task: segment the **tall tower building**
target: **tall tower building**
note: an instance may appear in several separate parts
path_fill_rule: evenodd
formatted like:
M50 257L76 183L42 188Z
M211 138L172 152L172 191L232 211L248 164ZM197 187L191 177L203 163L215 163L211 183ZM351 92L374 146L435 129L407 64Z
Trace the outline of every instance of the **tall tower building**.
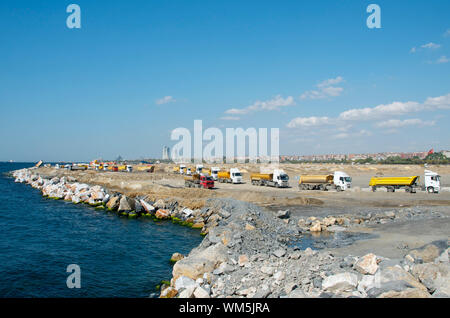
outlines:
M169 152L170 154L170 148L166 146L163 146L162 157L163 160L169 160L170 158Z

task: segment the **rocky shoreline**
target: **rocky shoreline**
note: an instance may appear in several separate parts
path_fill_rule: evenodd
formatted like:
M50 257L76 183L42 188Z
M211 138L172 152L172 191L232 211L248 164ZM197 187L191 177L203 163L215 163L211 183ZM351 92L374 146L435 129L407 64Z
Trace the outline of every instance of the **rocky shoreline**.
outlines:
M390 259L371 253L360 257L356 256L338 257L325 250L302 249L297 243L309 235L323 232L332 233L343 233L358 226L394 222L407 218L442 217L434 212L426 213L412 209L401 209L397 211L371 214L314 217L294 219L286 209L273 213L252 204L231 199L209 199L202 209L193 210L180 206L176 200L153 200L145 196L128 197L119 193L112 193L100 186L78 183L73 177L49 178L42 177L31 168L11 172L16 182L25 183L41 191L43 195L50 198L89 204L97 208L116 212L122 216L130 218L148 217L160 220L164 219L199 229L205 237L200 245L185 256L175 253L171 259L174 264L171 282L162 286L160 298L193 298L228 297L269 298L282 297L298 298L307 297L450 297L449 241L437 241L417 249L412 250L397 259Z

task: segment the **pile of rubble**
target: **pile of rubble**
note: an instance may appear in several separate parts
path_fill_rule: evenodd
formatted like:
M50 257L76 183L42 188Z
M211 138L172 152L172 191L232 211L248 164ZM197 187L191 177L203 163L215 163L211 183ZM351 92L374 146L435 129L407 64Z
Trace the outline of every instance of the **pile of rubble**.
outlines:
M211 228L201 244L184 258L177 253L170 284L162 288L160 297L201 298L244 297L248 298L281 297L299 298L304 297L450 297L450 283L449 246L447 241L438 241L415 250L411 250L407 256L396 259L389 259L371 253L360 257L356 256L338 257L325 250L300 249L287 244L285 237L293 234L294 226L285 221L290 217L287 213L281 212L276 216L248 203L227 199L211 199L208 203L211 209L229 215L220 221L216 227Z

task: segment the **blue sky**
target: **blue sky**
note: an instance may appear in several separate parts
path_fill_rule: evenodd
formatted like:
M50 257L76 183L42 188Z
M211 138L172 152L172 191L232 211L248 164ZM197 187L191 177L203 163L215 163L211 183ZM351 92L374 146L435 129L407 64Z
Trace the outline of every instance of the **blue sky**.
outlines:
M423 1L406 0L386 1L107 1L5 1L0 1L0 108L0 160L33 161L40 160L89 160L97 157L114 158L119 154L126 158L160 157L163 145L173 146L169 132L178 126L193 129L193 119L202 119L204 127L280 128L280 153L285 154L357 153L363 152L437 150L450 148L450 2L445 0ZM68 29L66 8L71 2L81 6L82 29ZM368 29L366 8L371 2L381 6L381 29Z

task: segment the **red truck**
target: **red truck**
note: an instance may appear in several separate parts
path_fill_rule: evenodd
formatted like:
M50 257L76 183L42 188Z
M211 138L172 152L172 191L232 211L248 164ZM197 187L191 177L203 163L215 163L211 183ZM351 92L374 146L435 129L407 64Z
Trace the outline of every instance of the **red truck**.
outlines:
M214 187L214 181L211 177L203 175L197 174L193 174L195 175L187 176L184 178L185 182L185 187L187 187L211 189Z

